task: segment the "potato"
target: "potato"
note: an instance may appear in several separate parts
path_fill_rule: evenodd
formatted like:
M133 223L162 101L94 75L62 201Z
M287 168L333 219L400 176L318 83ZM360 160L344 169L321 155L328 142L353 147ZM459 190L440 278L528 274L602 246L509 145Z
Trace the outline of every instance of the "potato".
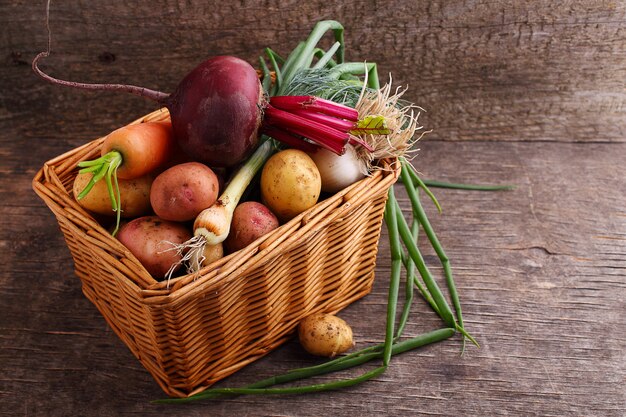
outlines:
M232 219L229 234L224 243L228 252L233 252L242 249L260 237L273 230L279 226L279 222L275 215L264 205L258 202L249 201L240 204L235 208Z
M186 227L179 223L164 220L156 216L144 216L133 220L122 226L117 235L118 240L135 256L153 277L159 279L163 278L173 265L181 261L181 256L174 250L167 250L173 248L172 244L181 244L191 238L192 234Z
M192 263L199 263L201 267L204 267L219 259L220 259L224 256L224 252L223 243L218 243L214 245L205 245L201 256L201 258L197 252L193 252L190 262Z
M203 164L196 162L188 162L171 167L159 174L153 182L150 193L150 201L155 214L165 220L178 221L186 221L194 219L201 211L210 206L217 200L219 191L218 178L212 169Z
M316 204L321 190L321 179L319 171L312 159L304 151L289 149L274 154L266 163L263 168L260 182L262 199L263 203L282 221L288 221Z
M218 243L214 245L205 245L203 252L203 256L204 258L202 262L202 266L206 266L215 261L222 258L224 256L223 243Z
M121 204L121 216L127 218L145 215L151 211L150 200L150 191L153 180L151 174L141 177L129 180L118 179ZM108 216L116 215L112 208L109 194L105 180L98 181L85 197L79 200L77 198L91 179L93 175L92 173L79 173L75 179L73 185L73 194L78 203L87 210L96 213Z
M307 317L300 322L298 328L298 334L300 343L307 352L318 356L333 357L348 350L354 346L352 330L346 322L337 316L319 313Z

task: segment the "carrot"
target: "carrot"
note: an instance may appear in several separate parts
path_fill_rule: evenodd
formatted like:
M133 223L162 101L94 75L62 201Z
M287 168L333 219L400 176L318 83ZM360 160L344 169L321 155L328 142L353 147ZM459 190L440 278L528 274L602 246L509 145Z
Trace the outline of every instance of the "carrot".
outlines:
M117 222L114 235L119 227L120 215L120 201L118 179L134 179L148 174L167 162L175 150L175 145L171 123L163 121L164 122L149 122L125 126L114 131L105 138L101 150L101 157L90 161L83 161L78 163L79 173L93 173L92 178L82 191L76 197L78 201L84 198L98 181L105 179L113 210L117 215Z
M131 179L139 177L153 171L167 160L172 153L174 145L171 122L148 122L123 127L114 131L108 135L102 147L101 153L102 157L110 152L119 152L122 160L117 172L118 178Z

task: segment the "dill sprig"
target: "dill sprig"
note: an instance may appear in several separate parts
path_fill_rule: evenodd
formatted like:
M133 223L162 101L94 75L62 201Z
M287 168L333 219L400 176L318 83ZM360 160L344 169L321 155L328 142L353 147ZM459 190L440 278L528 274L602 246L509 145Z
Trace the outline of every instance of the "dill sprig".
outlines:
M333 75L332 68L310 68L302 69L295 73L291 81L285 87L285 95L297 96L302 95L316 96L355 108L364 87L362 81L358 80L339 78Z

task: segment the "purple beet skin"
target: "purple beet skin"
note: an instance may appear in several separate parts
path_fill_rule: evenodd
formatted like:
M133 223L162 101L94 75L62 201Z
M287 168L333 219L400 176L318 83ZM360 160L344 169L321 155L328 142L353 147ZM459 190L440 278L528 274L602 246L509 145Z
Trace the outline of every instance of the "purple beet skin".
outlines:
M204 61L187 75L165 102L170 112L174 132L180 147L190 156L211 166L220 167L230 167L242 162L247 158L258 144L258 131L261 120L261 113L263 94L257 73L251 65L239 58L228 56L219 56Z

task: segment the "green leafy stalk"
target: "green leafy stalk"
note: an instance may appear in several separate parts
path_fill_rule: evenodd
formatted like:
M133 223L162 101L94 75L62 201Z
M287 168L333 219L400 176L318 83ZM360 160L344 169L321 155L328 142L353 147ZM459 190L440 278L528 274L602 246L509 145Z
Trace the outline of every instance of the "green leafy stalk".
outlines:
M406 257L405 253L401 253L401 261L404 265L406 270L405 291L405 301L398 327L396 337L400 337L404 330L404 328L407 322L414 296L414 291L415 269L412 259L408 256L408 262L405 261ZM417 243L419 228L419 223L414 220L411 226L411 232L414 240Z
M439 287L435 281L427 267L421 254L415 242L413 241L410 229L407 224L405 219L401 214L396 216L398 223L398 230L402 240L422 277L440 312L442 319L447 323L449 327L456 327L456 323L452 312ZM395 205L398 202L394 201Z
M273 68L275 72L276 77L276 81L278 84L282 84L283 80L282 74L281 70L277 61L277 56L270 48L266 48L265 52L268 57Z
M216 395L222 394L225 395L240 395L245 394L250 395L254 394L259 395L299 394L319 392L332 390L349 387L373 378L383 373L387 367L381 366L371 371L367 372L356 378L340 380L328 383L316 384L298 387L278 388L217 388L209 390L191 397L176 399L170 399L156 400L155 403L181 403L212 398Z
M93 173L92 177L85 187L76 197L79 200L83 199L93 188L97 182L104 180L106 184L111 206L116 215L116 225L112 234L114 237L119 229L121 218L121 199L119 185L117 175L117 171L123 161L121 154L117 151L112 151L99 158L89 161L81 161L76 165L80 168L79 173Z
M267 65L264 58L262 56L258 58L260 59L259 60L262 72L262 86L265 93L269 94L269 93L271 86L272 79L271 78L271 73L268 66Z
M391 254L392 265L391 266L391 276L388 293L387 314L387 320L383 361L384 366L389 365L394 334L394 329L397 299L399 290L399 285L402 262L402 252L399 238L390 238ZM394 237L398 235L398 228L396 220L396 212L397 208L393 201L395 201L393 187L390 187L388 193L389 196L384 213L385 219L390 236Z
M367 86L370 88L375 90L380 89L377 67L376 63L354 62L339 64L331 69L330 76L334 78L338 79L345 74L350 74L355 75L368 73L368 79Z
M309 68L312 63L316 46L327 31L332 30L336 41L340 44L337 50L337 62L340 64L344 62L344 28L339 22L332 20L325 20L317 23L305 42L294 49L285 62L283 69L283 76L282 83L275 92L275 95L282 95L285 85L289 84L295 73L304 68Z
M430 187L454 189L476 191L506 191L515 189L515 185L490 185L470 184L454 183L431 180L423 180L424 184Z
M400 160L403 167L408 168L408 173L413 183L417 184L421 188L422 188L427 195L431 200L437 209L439 213L443 212L441 206L436 198L432 192L428 187L421 179L415 170L415 169L405 158L401 158ZM402 177L400 179L402 182Z
M340 42L335 42L331 48L319 58L315 65L311 68L315 69L324 68L328 63L333 62L332 66L336 66L336 64L332 58L341 46Z
M451 266L448 258L428 219L419 199L419 197L414 186L409 172L408 161L402 161L401 177L406 190L412 205L413 213L423 228L425 233L437 255L444 269L444 274L451 298L457 314L458 325L462 328L464 328L460 301L455 282L452 276Z

